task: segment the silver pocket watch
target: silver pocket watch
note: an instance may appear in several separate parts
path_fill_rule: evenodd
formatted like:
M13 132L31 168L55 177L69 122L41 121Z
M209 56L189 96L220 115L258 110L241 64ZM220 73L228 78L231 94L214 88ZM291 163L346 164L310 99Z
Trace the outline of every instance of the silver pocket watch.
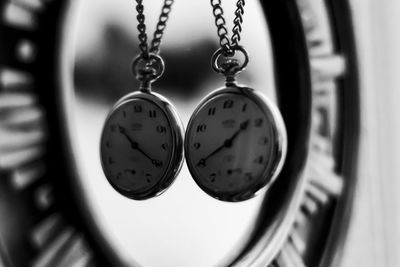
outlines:
M268 189L276 178L282 168L287 149L287 139L285 125L278 109L269 99L259 92L249 87L238 85L235 80L235 76L245 68L248 62L247 52L241 47L237 47L236 52L242 52L246 60L240 65L239 61L224 56L221 48L213 55L213 66L216 71L225 75L227 80L225 87L218 89L203 99L194 112L187 127L185 142L186 161L191 174L197 184L209 195L220 200L233 202L247 200Z
M164 63L158 55L151 54L147 60L139 56L133 63L135 73L142 83L139 91L131 93L119 100L111 110L105 122L101 138L100 149L102 167L106 177L115 190L129 198L137 200L147 199L159 195L167 189L173 182L180 170L183 162L183 144L184 128L175 108L166 98L150 90L150 83L162 75L164 68Z

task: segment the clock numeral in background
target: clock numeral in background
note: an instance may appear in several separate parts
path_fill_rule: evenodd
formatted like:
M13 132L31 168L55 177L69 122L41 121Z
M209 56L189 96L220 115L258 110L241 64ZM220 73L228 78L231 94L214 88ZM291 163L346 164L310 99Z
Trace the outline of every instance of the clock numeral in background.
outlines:
M143 110L142 105L134 105L134 112L137 113L141 113Z
M264 160L264 157L262 156L257 157L254 161L254 163L263 164Z
M112 147L110 141L106 141L106 144L105 144L107 148L111 148Z
M123 112L123 117L126 118L127 114L125 110Z
M168 147L168 143L163 143L161 146L163 150L167 151L169 146Z
M255 127L261 127L263 124L263 119L261 118L259 118L255 120Z
M216 112L216 108L214 107L210 108L209 107L208 114L210 116L214 116Z
M160 133L164 133L165 134L167 130L166 127L160 125L156 127L157 132Z
M110 131L112 132L116 132L117 128L116 125L112 124L114 125L110 125Z
M193 146L196 150L200 149L201 145L200 143L194 143Z
M149 113L149 117L152 118L156 118L157 117L157 113L156 110L150 110Z
M223 105L224 110L225 109L229 109L233 107L234 102L231 100L226 100Z
M247 108L247 104L244 104L242 108L242 112L246 112Z
M114 159L111 157L109 157L108 160L108 164L110 164L110 165L115 163Z
M210 176L210 180L213 184L215 182L217 175L216 173L211 173Z
M207 128L207 125L205 124L200 124L199 126L198 124L197 131L198 132L205 132Z

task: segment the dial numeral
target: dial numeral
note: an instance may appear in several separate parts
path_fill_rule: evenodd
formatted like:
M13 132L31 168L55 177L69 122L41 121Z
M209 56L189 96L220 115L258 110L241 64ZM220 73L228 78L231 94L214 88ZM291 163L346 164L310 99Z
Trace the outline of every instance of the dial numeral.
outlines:
M206 161L203 159L201 159L197 164L197 166L202 168L206 167Z
M259 118L255 120L255 127L261 127L263 124L263 119L261 118Z
M214 107L210 108L209 107L208 114L210 116L214 116L216 112L216 108Z
M198 132L205 132L207 128L207 125L205 124L200 124L199 126L198 124L197 131Z
M247 110L247 103L243 105L242 108L242 112L246 112Z
M199 150L201 146L201 144L199 143L194 143L193 146L196 150Z
M114 159L111 157L109 157L108 160L108 164L110 164L110 165L115 163Z
M234 103L232 100L226 100L223 105L224 110L225 109L229 109L233 107Z
M134 108L134 112L137 113L141 113L143 110L142 105L136 105L132 108Z
M217 175L216 173L211 173L210 176L210 180L213 184L215 182Z
M163 133L164 135L167 131L167 130L165 126L163 126L160 125L156 127L156 129L158 133Z
M157 113L156 110L150 110L149 113L149 117L152 118L156 118L157 117Z
M254 163L263 164L264 162L264 157L262 156L257 157L254 161Z
M159 168L162 167L163 163L162 161L154 160L154 165L157 167L155 168Z
M146 181L149 183L151 183L152 175L150 173L146 173L145 176Z
M126 118L127 116L127 114L125 110L123 112L123 117Z
M259 141L259 144L262 145L267 145L269 142L269 138L267 137L261 137Z
M167 151L169 147L168 143L163 143L161 146L163 150Z
M105 144L107 148L111 148L112 146L110 142L111 141L106 141L106 144Z
M112 132L116 132L117 128L117 126L113 124L114 125L110 125L110 131Z

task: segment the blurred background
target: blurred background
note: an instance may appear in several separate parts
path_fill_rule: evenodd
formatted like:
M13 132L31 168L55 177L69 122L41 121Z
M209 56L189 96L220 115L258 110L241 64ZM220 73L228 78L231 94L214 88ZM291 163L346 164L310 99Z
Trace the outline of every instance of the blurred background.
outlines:
M355 203L354 214L344 259L343 266L400 266L399 246L400 234L400 104L400 29L399 24L400 2L393 0L377 1L355 0L351 2L354 12L355 32L358 44L361 72L362 102L362 131L360 180ZM76 82L79 94L92 98L90 92L101 92L110 96L103 99L116 99L129 91L125 84L132 84L132 88L137 88L128 68L131 59L130 55L137 54L134 12L132 4L122 0L117 4L107 0L97 1L82 1L79 13L80 20L78 29L76 45ZM167 62L167 70L162 80L157 85L158 92L173 98L179 97L178 105L184 124L198 99L212 88L220 87L219 78L209 69L209 58L202 55L210 54L216 49L215 30L207 1L182 1L175 4L162 46L162 54ZM251 51L252 61L246 76L241 77L243 82L251 78L257 88L262 88L273 98L274 87L272 71L269 77L257 71L265 68L265 61L257 62L257 58L270 57L268 47L268 33L261 22L264 16L257 11L257 4L250 0L245 21L243 43ZM187 179L178 179L172 190L180 190L183 195L177 195L174 206L183 199L199 192L188 183L190 177L184 167L182 176ZM150 32L160 9L155 5L147 8ZM242 218L251 218L250 202L242 209L234 211ZM101 61L113 63L112 74L106 69L104 75L98 75L104 65ZM209 248L206 254L221 253L217 249L209 247L206 240L204 246ZM194 66L184 66L190 62L182 59L190 57L198 63ZM120 210L133 210L132 203L126 203L126 207ZM232 5L227 5L226 14L233 14ZM118 216L111 216L115 225L119 222ZM79 102L83 109L88 107L86 102ZM101 55L107 55L113 59L104 59ZM180 236L181 230L177 230L174 236ZM93 70L92 76L84 70ZM110 49L117 53L104 53ZM132 230L123 229L128 233L133 234ZM208 265L203 262L199 262L199 266ZM215 208L216 216L221 213ZM195 8L197 12L187 13ZM193 226L200 219L194 219ZM99 114L99 127L102 119ZM110 212L114 203L110 203ZM239 221L245 225L249 222ZM126 202L118 198L116 201ZM91 64L89 68L84 64Z
M354 12L355 32L358 43L361 72L362 102L362 131L360 180L349 238L346 250L343 266L400 266L399 252L400 228L400 169L399 164L400 138L400 74L400 29L399 25L400 3L394 0L378 1L355 0L351 2ZM117 99L138 86L128 69L132 56L137 53L137 45L133 4L123 0L116 3L107 0L97 1L82 1L79 10L76 42L76 85L80 115L96 114L96 118L80 116L79 129L89 135L81 140L86 144L90 141L95 148L98 143L98 135L106 109ZM162 53L167 63L167 70L163 78L156 85L157 91L175 100L185 125L199 98L221 85L221 79L209 67L209 57L217 47L214 24L207 1L182 1L175 4L162 46ZM182 236L184 224L189 232L203 216L199 210L205 208L202 197L191 182L185 166L181 176L171 190L180 194L167 193L165 197L176 197L161 208L151 202L152 209L164 212L153 216L142 210L144 224L150 221L169 223L161 218L171 213L170 207L183 209L194 220L189 222L182 217L180 225L172 235L183 243L204 242L202 249L206 255L215 255L207 258L212 263L221 253L216 243L210 247L204 239L204 232L196 230L198 236ZM249 69L241 79L244 83L251 79L254 88L259 88L274 99L274 86L272 69L269 76L265 75L265 63L264 58L271 58L267 30L262 23L264 19L255 1L249 1L245 16L243 45L248 47L252 57ZM112 233L118 236L138 235L141 231L129 230L129 218L121 219L119 211L136 212L131 202L115 196L105 184L101 191L95 172L100 170L99 166L92 166L88 188L96 188L93 197L102 196L93 202L102 203L108 223L125 227L109 227L120 233ZM229 221L239 225L233 226L234 232L250 224L258 203L247 203L228 212L224 203L220 209L213 204L206 207L212 207L214 219L225 223ZM154 27L161 3L152 3L146 6L149 34ZM152 257L153 253L168 255L168 248L160 248L156 251L147 251L149 260L160 260L165 263L165 258ZM188 196L200 198L196 208L179 205ZM110 100L103 108L90 104L94 97ZM128 238L122 242L133 250L135 242ZM154 234L149 239L158 244L164 243L156 238L164 235ZM205 257L194 261L201 266L206 266ZM234 5L226 5L226 14L232 14ZM83 112L91 108L99 108L99 112ZM188 255L191 250L185 252L191 260L199 254ZM116 203L124 208L112 211ZM227 232L225 238L239 235ZM150 232L157 233L157 222ZM180 266L175 257L170 262ZM148 221L147 215L157 217ZM222 244L227 240L220 239ZM127 88L127 83L133 87Z
M230 259L240 250L256 225L264 199L260 197L241 203L227 203L216 201L205 194L195 185L185 165L173 186L161 196L144 202L131 201L116 193L109 185L102 172L99 157L100 134L106 116L115 101L139 87L130 70L131 61L138 53L135 1L123 0L85 0L72 3L72 23L65 34L65 68L71 73L69 103L69 123L74 126L73 133L76 166L70 167L78 173L85 200L91 208L90 215L112 247L129 266L212 266ZM343 246L344 253L338 266L395 267L400 266L400 154L400 50L400 2L396 0L349 0L353 16L360 80L360 148L357 169L358 182L355 191L353 206L347 238ZM154 86L154 91L168 97L178 110L185 126L192 112L203 97L223 85L223 78L212 71L210 64L211 55L218 47L217 35L209 1L185 0L174 4L161 46L161 54L167 65L163 76ZM17 167L13 181L23 187L26 177L37 177L44 173L45 166L38 164L37 158L45 153L43 145L48 138L44 118L49 111L43 110L31 94L8 94L7 87L23 80L31 81L32 77L15 71L18 65L11 71L0 68L0 81L2 92L0 99L0 176L8 177L7 170ZM251 59L248 69L240 77L240 82L260 90L276 103L278 94L274 70L275 64L271 46L271 36L259 1L247 1L241 44L248 49ZM43 0L14 0L8 2L24 8L20 9L10 8L3 12L3 22L7 22L10 14L21 19L16 21L28 27L35 27L33 16L24 9L33 9L37 15L44 11ZM12 241L19 235L7 213L8 191L0 187L0 225L13 231L0 231L0 236ZM147 32L151 39L162 5L162 1L145 1ZM18 55L27 62L39 55L29 41L30 35L22 28L17 28L27 36L20 45L14 47ZM47 186L40 192L39 203L46 206L52 197ZM40 259L32 266L84 266L88 265L52 264L50 260ZM234 11L233 1L224 1L225 14L230 18ZM0 238L0 266L10 266L1 260L5 242ZM299 5L306 3L317 6L320 0L298 0ZM307 12L302 19L312 24L313 17L309 18ZM295 260L293 265L287 264L282 266L305 266ZM323 11L315 9L315 17L321 17ZM232 19L227 19L228 29L232 29ZM0 58L7 58L8 49ZM18 33L8 38L15 40ZM40 46L48 48L45 41ZM30 74L36 73L33 67Z
M400 237L400 170L399 159L400 143L398 137L400 133L400 108L396 101L400 96L400 52L398 48L400 44L400 30L399 26L400 2L392 0L386 0L379 3L372 1L355 0L351 1L354 11L355 31L358 42L362 91L362 133L360 167L360 182L358 188L350 234L346 248L344 266L398 266L400 262L400 247L397 242Z

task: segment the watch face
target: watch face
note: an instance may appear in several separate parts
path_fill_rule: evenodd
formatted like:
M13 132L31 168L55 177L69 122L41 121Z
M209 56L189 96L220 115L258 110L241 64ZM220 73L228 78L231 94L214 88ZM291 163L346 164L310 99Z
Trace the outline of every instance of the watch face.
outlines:
M173 155L174 142L172 128L167 116L163 110L157 105L149 100L138 98L133 98L118 105L110 114L104 126L103 133L101 140L101 157L103 169L106 176L115 189L121 193L135 199L140 199L143 195L150 196L157 194L158 186L165 180Z
M276 120L272 117L272 113L267 112L269 103L263 102L264 106L247 94L231 93L223 93L216 95L204 103L194 114L189 124L186 139L186 154L188 165L193 177L200 187L212 196L221 200L234 201L244 200L253 197L256 192L271 182L274 176L282 155L279 151Z

